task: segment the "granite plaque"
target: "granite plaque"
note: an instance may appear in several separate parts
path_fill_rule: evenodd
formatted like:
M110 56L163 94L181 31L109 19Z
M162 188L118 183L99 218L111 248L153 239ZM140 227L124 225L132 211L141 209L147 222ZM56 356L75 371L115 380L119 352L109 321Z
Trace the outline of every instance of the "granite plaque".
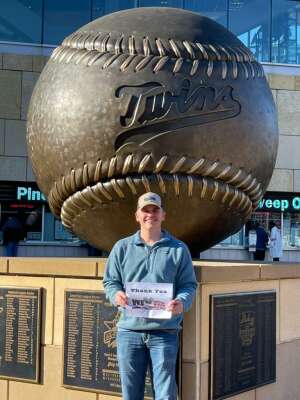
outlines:
M210 399L218 400L274 382L276 378L276 291L271 291L217 295L211 295L211 320L210 383Z
M116 350L116 334L117 330L116 326L119 316L117 309L110 304L106 299L104 293L99 291L72 291L66 290L65 296L64 339L63 364L63 386L78 389L114 395L121 395L121 387ZM145 395L145 399L152 399L152 393L150 380L148 376L146 382Z
M41 312L41 288L0 287L0 378L25 381L35 383L39 383L40 359L40 334Z

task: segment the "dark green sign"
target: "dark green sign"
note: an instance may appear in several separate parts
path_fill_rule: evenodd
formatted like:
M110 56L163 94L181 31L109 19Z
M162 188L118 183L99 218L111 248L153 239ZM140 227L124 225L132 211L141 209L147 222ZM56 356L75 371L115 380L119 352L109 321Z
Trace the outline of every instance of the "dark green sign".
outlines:
M263 292L228 294L211 296L211 372L210 399L219 400L274 382L276 378L276 291Z

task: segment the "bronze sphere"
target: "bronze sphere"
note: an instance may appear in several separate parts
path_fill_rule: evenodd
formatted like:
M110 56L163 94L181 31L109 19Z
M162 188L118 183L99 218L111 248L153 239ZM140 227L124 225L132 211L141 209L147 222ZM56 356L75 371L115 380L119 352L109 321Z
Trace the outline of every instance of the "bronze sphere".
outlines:
M51 209L67 228L96 247L109 250L116 240L135 231L134 213L138 196L149 190L161 195L167 214L165 228L194 248L204 250L239 230L262 197L272 175L278 146L278 134L274 102L262 67L239 39L221 25L196 13L170 8L137 8L107 15L84 26L64 40L51 56L38 81L31 100L28 117L28 150L39 187L47 197Z

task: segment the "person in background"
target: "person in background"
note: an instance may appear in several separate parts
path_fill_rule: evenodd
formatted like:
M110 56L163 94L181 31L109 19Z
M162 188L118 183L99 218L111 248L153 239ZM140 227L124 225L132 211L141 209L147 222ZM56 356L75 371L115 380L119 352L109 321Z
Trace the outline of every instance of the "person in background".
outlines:
M270 235L269 248L270 254L273 259L273 261L279 261L282 256L282 240L280 230L276 224L272 220L270 223Z
M2 228L3 234L3 243L5 250L4 256L9 257L16 257L17 255L18 249L18 245L19 241L23 238L23 230L22 225L18 218L14 216L10 216L5 223Z
M264 228L261 226L259 222L257 222L256 227L256 249L254 253L254 260L258 260L263 261L265 258L265 253L268 242L268 235Z

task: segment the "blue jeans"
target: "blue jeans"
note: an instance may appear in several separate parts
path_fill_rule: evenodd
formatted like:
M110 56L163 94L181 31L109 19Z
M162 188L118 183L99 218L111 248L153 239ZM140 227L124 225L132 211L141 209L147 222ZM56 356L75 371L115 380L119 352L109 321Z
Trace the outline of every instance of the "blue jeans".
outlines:
M17 242L8 242L4 247L4 255L7 257L16 257L17 255L17 246L18 246Z
M154 396L155 400L177 400L176 369L176 364L179 341L178 337L179 333L160 330L152 331L139 331L119 330L117 333L117 349L118 359L122 388L123 400L144 400L144 394L145 380L148 364L150 367L150 371Z

